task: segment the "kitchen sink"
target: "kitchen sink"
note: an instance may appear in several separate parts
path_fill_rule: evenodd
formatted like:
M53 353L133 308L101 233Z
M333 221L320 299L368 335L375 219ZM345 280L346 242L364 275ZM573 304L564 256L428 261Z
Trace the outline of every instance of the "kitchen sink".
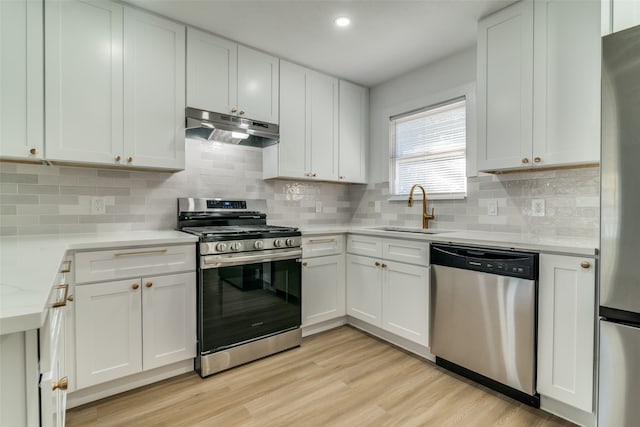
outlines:
M371 229L382 231L386 231L403 232L410 233L431 234L437 234L451 232L450 230L423 229L419 228L413 228L393 226L386 226L382 227L375 227Z

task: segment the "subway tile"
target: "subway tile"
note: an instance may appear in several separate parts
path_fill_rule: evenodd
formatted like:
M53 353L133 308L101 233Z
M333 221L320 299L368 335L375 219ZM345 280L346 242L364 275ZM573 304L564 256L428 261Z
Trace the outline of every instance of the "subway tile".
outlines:
M15 226L4 226L0 224L0 236L16 236L17 234L17 227Z
M59 185L29 184L18 184L18 192L21 194L59 194Z
M0 182L5 183L25 183L36 184L38 181L38 175L34 174L26 174L10 173L0 172Z
M2 182L1 184L0 182L0 194L17 194L18 192L18 184L14 183L6 183Z
M41 215L40 220L41 224L75 224L79 223L79 217L76 215Z
M18 226L17 235L25 235L46 234L59 234L59 229L58 225L26 225L22 226Z
M19 194L15 195L0 195L0 204L5 205L11 205L32 204L38 204L39 200L37 195L22 195Z
M50 204L65 205L78 204L79 196L75 195L67 194L62 194L58 195L39 195L39 204Z
M9 205L0 205L0 215L16 215L17 213L17 206Z

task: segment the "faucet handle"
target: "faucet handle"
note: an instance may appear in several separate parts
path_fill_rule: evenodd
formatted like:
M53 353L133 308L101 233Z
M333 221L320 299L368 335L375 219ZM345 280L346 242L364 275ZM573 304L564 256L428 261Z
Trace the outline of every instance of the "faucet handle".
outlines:
M431 220L435 219L434 208L431 208L431 213L426 215L426 219L427 218Z

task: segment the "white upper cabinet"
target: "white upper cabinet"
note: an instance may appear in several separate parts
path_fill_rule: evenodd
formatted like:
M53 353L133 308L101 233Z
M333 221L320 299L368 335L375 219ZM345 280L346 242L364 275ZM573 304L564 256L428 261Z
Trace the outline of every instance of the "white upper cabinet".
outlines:
M533 79L533 2L524 0L481 20L478 24L478 88L478 170L500 169L518 166L531 156L532 137Z
M491 171L534 167L599 163L600 81L600 3L593 1L524 0L479 21L478 59L478 170Z
M45 2L45 67L46 157L51 160L108 164L120 164L123 159L123 64L122 58L123 42L123 5L110 2L94 2L77 0L63 1L58 0Z
M238 74L237 102L238 114L250 118L271 123L279 123L279 59L243 46L238 46L237 58L238 62L237 68Z
M192 28L187 28L187 106L215 112L228 113L235 107L237 96L237 44L232 42Z
M43 155L44 120L43 115L43 2L34 0L0 1L0 75L0 158L41 159Z
M533 150L532 155L534 164L543 166L550 165L592 163L599 163L600 147L600 71L601 67L600 18L600 5L594 1L539 0L535 2L534 31L534 71Z
M339 83L339 163L338 172L340 181L356 183L367 183L367 172L366 168L367 160L368 134L368 89L342 80Z
M185 26L138 10L125 7L124 15L124 154L126 162L133 166L139 165L149 167L176 169L184 169L185 157L184 128L185 88Z
M125 8L121 4L107 1L53 0L45 3L45 114L46 158L51 160L136 167L171 169L184 169L184 46L185 27L141 11Z
M278 58L195 29L189 28L187 38L187 106L195 108L240 116L271 123L279 123L279 62Z
M280 75L280 143L265 148L263 154L264 170L264 178L282 177L327 180L338 180L338 79L281 60Z

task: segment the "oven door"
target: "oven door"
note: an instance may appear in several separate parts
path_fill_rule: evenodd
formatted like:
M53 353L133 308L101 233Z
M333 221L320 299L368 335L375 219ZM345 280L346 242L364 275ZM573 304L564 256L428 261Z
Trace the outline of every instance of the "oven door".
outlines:
M301 322L301 249L290 249L274 250L249 254L228 254L200 256L199 280L199 343L201 355L218 351L280 332L297 328Z

